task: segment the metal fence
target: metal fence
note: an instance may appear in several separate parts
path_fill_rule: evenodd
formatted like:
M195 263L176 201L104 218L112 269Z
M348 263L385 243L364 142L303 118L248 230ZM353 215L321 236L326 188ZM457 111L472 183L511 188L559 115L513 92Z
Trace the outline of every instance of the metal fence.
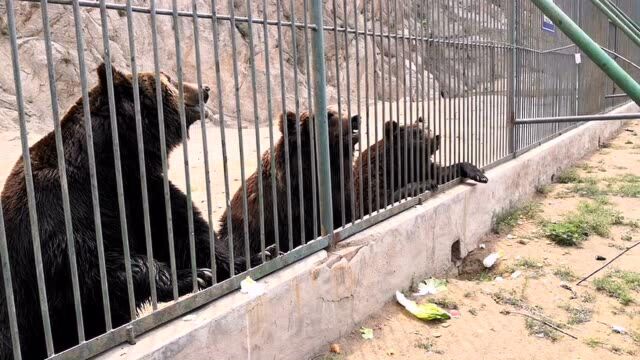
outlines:
M6 127L20 132L20 161L0 175L4 183L0 213L0 256L4 286L0 294L0 357L85 359L123 342L134 343L136 336L234 290L246 276L262 277L423 201L435 191L452 185L475 168L493 167L579 124L515 124L516 119L598 113L625 102L618 90L586 57L578 61L576 48L527 0L425 0L155 1L5 0L0 11L0 47L14 74L0 76L0 101L3 81L10 78L12 86ZM588 2L573 0L556 1L637 78L639 50ZM630 0L615 2L634 19L640 19L640 4Z

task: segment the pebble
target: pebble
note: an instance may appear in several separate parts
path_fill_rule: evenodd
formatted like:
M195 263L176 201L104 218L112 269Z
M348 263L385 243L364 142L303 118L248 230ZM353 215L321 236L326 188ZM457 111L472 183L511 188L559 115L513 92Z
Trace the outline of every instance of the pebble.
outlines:
M341 348L339 344L335 343L333 344L331 344L330 349L331 352L336 354L340 354L341 352Z
M451 325L449 323L445 323L441 325L441 327L446 328L447 328Z
M435 338L440 338L442 335L439 333L434 333L431 335Z

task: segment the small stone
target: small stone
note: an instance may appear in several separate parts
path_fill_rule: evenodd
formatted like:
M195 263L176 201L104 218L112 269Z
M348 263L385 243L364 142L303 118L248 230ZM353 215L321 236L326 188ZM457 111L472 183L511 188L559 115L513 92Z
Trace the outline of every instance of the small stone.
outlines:
M509 234L508 236L507 234L507 239L508 239L512 240L510 239L514 239L517 237L511 234Z
M390 348L387 352L388 357L389 356L391 356L395 355L395 350L391 349Z
M330 345L330 351L333 353L337 354L341 354L341 348L339 344L335 343Z
M599 255L597 257L596 255L596 260L599 261L605 261L606 259L606 257Z
M431 335L435 338L440 338L442 335L439 333L434 333Z
M449 323L445 323L441 325L441 327L446 328L447 328L451 325Z

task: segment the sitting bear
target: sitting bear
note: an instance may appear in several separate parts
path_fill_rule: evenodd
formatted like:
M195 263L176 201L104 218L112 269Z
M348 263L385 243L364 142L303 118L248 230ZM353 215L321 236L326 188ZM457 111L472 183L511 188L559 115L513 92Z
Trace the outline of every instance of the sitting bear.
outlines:
M266 255L271 255L277 240L280 250L285 252L319 236L320 218L319 207L315 208L317 229L314 230L313 203L314 197L319 205L318 191L314 194L312 190L312 177L317 177L318 156L315 163L312 162L312 140L310 131L314 131L314 116L307 113L300 114L298 125L295 112L288 112L279 116L279 129L282 135L274 147L274 152L265 151L258 169L246 180L247 194L247 216L249 250L252 258L261 253L260 212L258 181L258 171L261 171L263 186L264 226L265 245L268 249ZM353 219L350 190L353 150L359 139L360 116L356 115L350 118L342 116L329 108L328 115L331 180L334 228L338 228ZM218 243L227 244L232 236L233 252L236 258L245 258L245 244L243 192L241 187L232 198L230 208L226 210L220 218L220 228L217 234ZM288 169L290 184L287 183L287 171L286 144L288 145L289 159ZM341 197L344 197L345 222L343 224ZM240 265L235 271L239 272L246 270L246 265ZM232 227L230 235L227 219L230 214ZM300 154L297 145L298 128L300 137ZM272 186L275 181L275 210ZM271 171L272 163L275 167L275 179ZM301 156L302 166L301 173L299 167L299 156ZM341 190L341 178L344 183L344 195ZM251 264L253 267L261 262L258 261ZM343 146L342 158L340 152L340 146ZM304 218L301 212L301 199ZM287 212L290 203L291 213ZM274 221L274 216L277 221L277 229Z
M362 196L362 209L360 209L360 202L356 201L358 216L366 215L402 199L408 193L412 193L414 189L426 188L433 191L440 185L458 176L471 179L481 183L489 182L482 171L470 163L462 162L444 167L439 165L431 160L431 156L440 148L440 135L432 136L430 131L424 127L424 120L420 117L415 124L401 125L394 121L385 122L383 138L362 152L354 163L355 195L358 200ZM405 161L408 167L405 170Z
M89 104L84 104L81 97L67 112L60 122L67 176L85 335L88 340L106 331L91 188L83 107L90 107L98 187L98 195L112 326L116 328L132 320L129 306L112 144L106 70L103 63L97 70L99 82L89 93ZM158 301L169 301L173 299L160 143L156 83L154 73L140 73L138 78L153 253L153 260L147 257L134 110L132 75L122 73L114 68L112 72L115 99L124 195L135 304L137 310L151 299L149 273L153 267ZM49 311L55 351L59 352L78 344L73 296L54 133L50 132L30 148L39 232ZM23 359L46 358L44 334L37 290L36 271L31 235L23 161L19 158L8 178L1 194ZM212 283L209 226L195 207L188 209L186 195L169 182L178 294L183 295L193 290L187 213L193 213L196 254L197 282L201 288ZM163 73L160 77L167 152L175 149L183 140L179 113L178 84ZM183 87L187 127L200 119L199 98L201 90L205 103L209 97L209 88L198 89L197 85L185 83ZM0 358L9 359L12 353L5 296L3 286L0 292ZM229 271L226 254L218 252L217 256L223 276Z

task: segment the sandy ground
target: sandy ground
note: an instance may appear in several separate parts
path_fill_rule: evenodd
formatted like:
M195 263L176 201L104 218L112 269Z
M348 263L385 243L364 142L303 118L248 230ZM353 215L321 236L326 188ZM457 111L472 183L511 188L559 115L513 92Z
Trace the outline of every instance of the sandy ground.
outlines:
M564 267L569 268L579 280L601 266L604 262L595 260L598 255L611 259L628 246L640 240L640 232L627 226L614 226L608 238L592 236L579 247L561 247L549 242L540 230L539 221L521 218L515 228L507 234L487 236L482 242L487 249L478 249L466 258L457 276L450 278L447 291L430 297L444 300L451 307L457 307L462 316L440 323L427 323L415 318L394 301L389 302L380 311L360 325L374 330L373 340L363 339L358 328L336 340L332 346L339 348L339 353L330 351L332 344L327 344L326 353L309 356L310 359L458 359L638 359L640 355L640 292L632 292L634 303L624 306L614 299L595 289L591 279L579 286L575 286L576 280L566 282L575 293L574 299L571 291L561 287L562 281L554 272ZM607 147L583 160L581 175L597 178L602 185L604 179L630 173L640 176L640 142L640 123L634 123ZM574 211L580 202L589 200L567 191L571 184L553 184L548 195L540 195L534 200L541 205L540 218L556 221L569 211ZM542 330L529 331L526 326L526 317L520 314L533 314L563 325L563 330L577 338L559 334L557 340L541 335ZM601 277L612 269L640 272L640 247L636 247L593 278ZM640 199L608 196L612 206L621 212L627 220L640 220ZM592 318L584 323L569 325L568 306L592 312ZM505 255L491 271L482 270L481 260L490 253L499 250ZM622 326L628 334L619 334L612 331L612 325ZM523 268L522 259L530 260L531 266ZM515 278L510 277L514 271L521 271L521 275ZM533 320L533 323L548 331L548 327ZM418 302L428 301L429 297L418 298Z

